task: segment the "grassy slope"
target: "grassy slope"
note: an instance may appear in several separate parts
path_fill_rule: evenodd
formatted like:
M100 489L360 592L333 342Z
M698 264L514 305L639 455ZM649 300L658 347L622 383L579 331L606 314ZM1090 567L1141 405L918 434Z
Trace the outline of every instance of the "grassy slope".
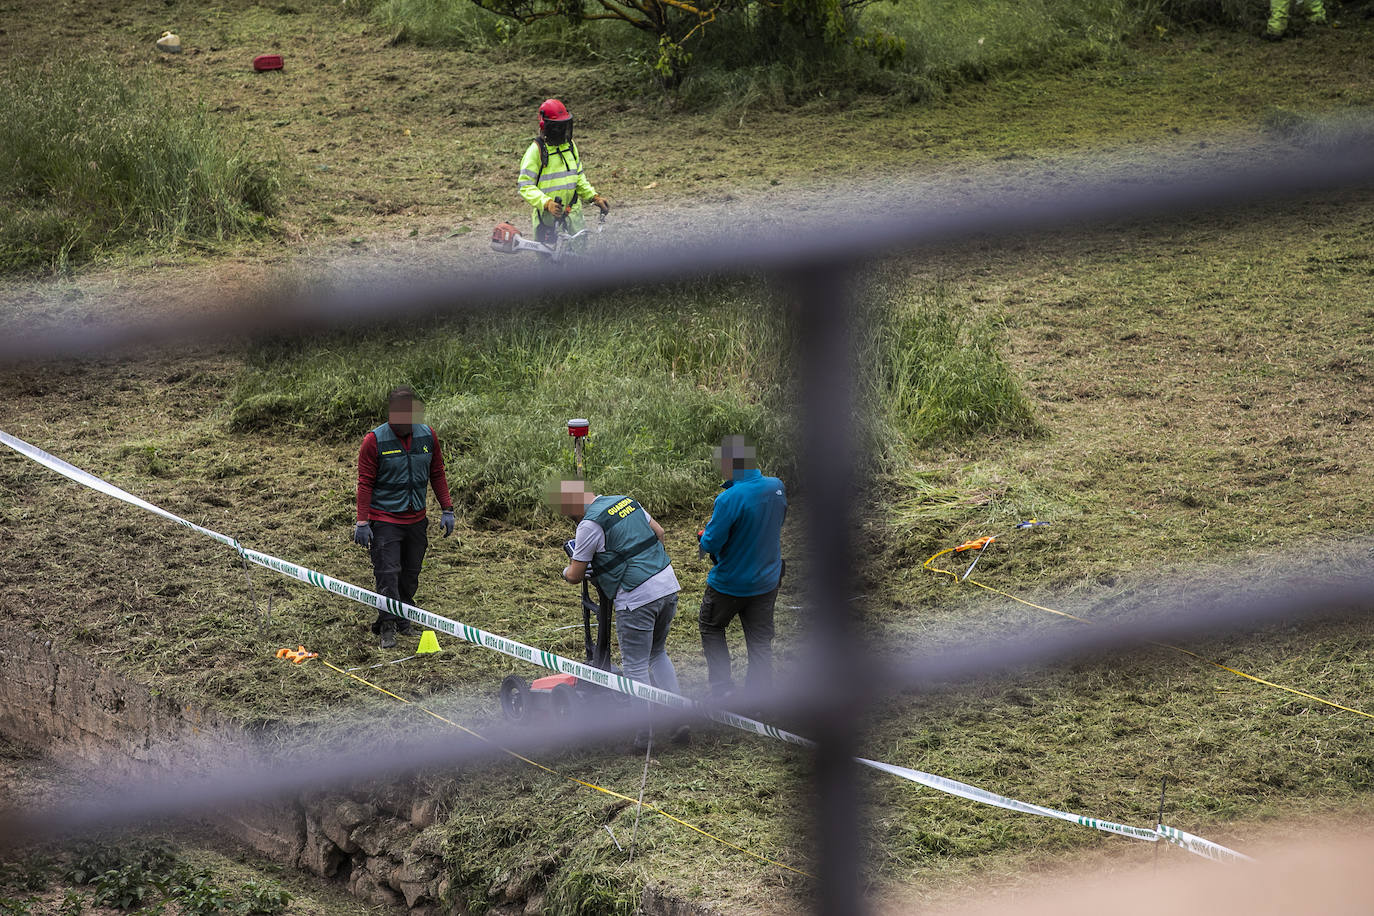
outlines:
M971 633L994 632L1006 622L983 597L959 595L916 567L933 550L1028 513L1057 523L984 559L984 580L1049 602L1148 593L1152 571L1328 535L1367 531L1370 486L1358 446L1369 437L1369 200L1315 205L1267 227L1222 219L1096 239L1061 238L908 266L914 285L945 283L962 301L1006 310L1011 356L1035 395L1050 436L1030 443L985 443L913 459L961 494L984 487L1006 495L978 512L908 519L882 543L893 570L872 605L876 626L905 640L954 621ZM877 174L917 152L931 167L957 171L984 159L1163 141L1209 123L1252 132L1269 104L1314 111L1370 101L1366 27L1269 47L1226 34L1148 46L1121 64L1043 78L1020 78L898 114L880 102L748 115L744 123L687 115L667 145L655 107L580 98L603 170L623 188L642 187L636 205L815 175L814 158L796 143L798 124L849 174ZM876 738L881 756L1052 804L1145 824L1159 774L1179 781L1177 823L1219 839L1257 837L1264 817L1366 802L1367 732L1358 721L1258 692L1224 674L1154 658L1114 668L1047 674L900 707ZM202 20L224 48L156 64L224 109L277 135L302 168L287 220L306 239L441 233L458 221L508 209L509 162L528 131L521 118L546 88L528 74L491 79L493 65L460 55L381 47L380 37L305 5L293 16L246 5ZM236 565L217 548L6 459L0 467L7 587L4 609L157 686L281 723L385 705L318 669L285 668L267 656L276 645L305 641L338 663L372 663L359 609L257 573L258 598L273 594L273 629L260 637ZM204 351L8 375L2 426L167 507L266 549L362 584L370 575L364 555L345 544L352 444L228 437L220 404L242 359L233 351ZM1141 854L1121 841L875 783L877 877L911 883L924 895L946 882L1004 880L1084 845L1111 857ZM555 580L562 529L530 530L465 530L461 544L436 541L422 585L422 603L465 621L575 655L570 591ZM691 753L664 754L650 776L658 803L747 846L797 862L794 816L807 808L794 757L726 733L704 735ZM454 818L455 831L477 836L515 809L535 819L534 836L566 837L589 875L623 870L598 822L608 805L553 779L512 771L462 779L494 801L478 820ZM777 908L782 874L656 820L642 823L645 875L733 911ZM1360 653L1368 634L1337 631L1228 648L1241 666L1358 704L1372 683ZM465 719L493 714L493 688L514 663L460 647L439 660L382 671L378 681L409 696L456 688ZM193 35L190 7L122 6L98 29L111 54L133 60L166 23ZM245 72L246 59L274 32L299 41L299 95ZM639 763L608 753L559 760L563 770L633 793ZM705 680L692 628L684 619L670 643L691 693ZM673 519L670 547L686 559L694 519ZM680 560L688 614L705 569ZM762 149L779 151L767 176L746 168ZM784 659L795 645L795 614L781 618ZM515 803L533 796L557 801L537 816ZM26 31L14 25L3 39L21 45Z

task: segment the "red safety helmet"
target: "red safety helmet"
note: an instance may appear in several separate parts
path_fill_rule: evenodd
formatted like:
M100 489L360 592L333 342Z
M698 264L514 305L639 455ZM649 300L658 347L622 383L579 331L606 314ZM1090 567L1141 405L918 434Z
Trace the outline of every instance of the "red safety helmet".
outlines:
M542 103L539 109L539 131L546 141L554 145L559 145L571 141L573 120L565 105L557 99L548 99Z

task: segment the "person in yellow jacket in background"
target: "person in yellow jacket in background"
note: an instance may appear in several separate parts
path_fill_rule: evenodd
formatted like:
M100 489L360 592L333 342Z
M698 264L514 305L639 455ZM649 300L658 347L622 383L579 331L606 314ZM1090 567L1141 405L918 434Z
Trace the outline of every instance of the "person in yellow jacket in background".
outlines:
M1267 39L1276 40L1282 38L1288 28L1291 0L1270 0L1270 15L1264 35ZM1327 15L1322 0L1298 0L1298 5L1306 7L1308 21L1316 26L1327 23Z
M519 195L532 206L532 220L536 241L552 245L556 238L556 220L565 216L568 231L575 234L583 228L582 202L590 202L605 214L610 210L609 204L586 179L573 137L573 118L563 103L556 99L547 99L539 108L539 136L531 143L522 160L518 184Z

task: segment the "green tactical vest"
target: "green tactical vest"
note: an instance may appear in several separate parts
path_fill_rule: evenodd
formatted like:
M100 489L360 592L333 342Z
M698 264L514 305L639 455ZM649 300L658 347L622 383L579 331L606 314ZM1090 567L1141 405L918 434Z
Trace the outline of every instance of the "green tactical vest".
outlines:
M412 442L408 453L389 423L383 423L372 431L378 442L378 466L370 504L372 508L391 513L400 513L424 510L426 503L433 448L433 433L427 425L417 424L412 427Z
M582 520L597 523L605 533L604 550L595 554L592 561L596 585L613 600L620 590L632 590L671 564L666 551L648 523L646 513L636 501L626 496L599 496L589 506Z

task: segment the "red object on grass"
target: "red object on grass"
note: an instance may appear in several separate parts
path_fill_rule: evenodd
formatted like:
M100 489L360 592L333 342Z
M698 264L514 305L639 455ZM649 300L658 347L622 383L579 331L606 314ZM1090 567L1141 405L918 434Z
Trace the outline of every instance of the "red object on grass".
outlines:
M552 690L555 686L564 685L571 687L575 686L577 682L576 676L568 674L560 674L542 677L532 682L529 689L536 690Z
M263 54L255 57L252 62L255 71L279 70L283 68L283 59L280 55L274 54Z
M589 422L585 419L578 418L569 420L567 425L570 437L578 438L586 437L589 432Z

